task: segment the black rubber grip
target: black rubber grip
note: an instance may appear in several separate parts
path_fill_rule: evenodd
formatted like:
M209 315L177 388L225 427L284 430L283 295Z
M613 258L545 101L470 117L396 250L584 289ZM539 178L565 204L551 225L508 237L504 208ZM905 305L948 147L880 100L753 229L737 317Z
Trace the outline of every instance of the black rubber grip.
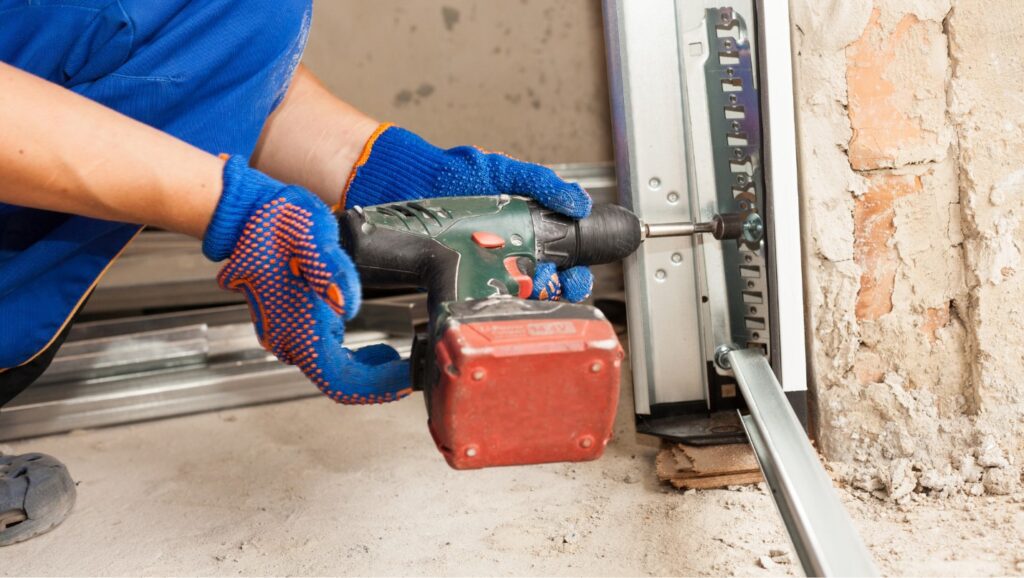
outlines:
M610 204L600 204L594 206L590 216L579 221L537 206L531 207L537 244L537 261L553 261L560 270L579 265L595 265L616 262L633 253L642 241L640 221L632 212L618 205Z

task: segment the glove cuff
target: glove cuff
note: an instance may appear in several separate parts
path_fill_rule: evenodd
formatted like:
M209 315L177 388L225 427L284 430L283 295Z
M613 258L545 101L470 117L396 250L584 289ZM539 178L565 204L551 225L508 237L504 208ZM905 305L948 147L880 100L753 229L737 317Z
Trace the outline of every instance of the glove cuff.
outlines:
M223 190L210 222L204 234L202 249L205 256L212 261L220 261L230 256L240 237L244 228L262 197L266 192L279 190L285 186L249 167L247 158L239 155L230 157L225 164L223 174Z
M349 178L339 204L347 209L356 206L369 206L397 201L417 199L432 196L434 185L446 159L444 150L433 145L412 132L388 123L380 125L367 142Z

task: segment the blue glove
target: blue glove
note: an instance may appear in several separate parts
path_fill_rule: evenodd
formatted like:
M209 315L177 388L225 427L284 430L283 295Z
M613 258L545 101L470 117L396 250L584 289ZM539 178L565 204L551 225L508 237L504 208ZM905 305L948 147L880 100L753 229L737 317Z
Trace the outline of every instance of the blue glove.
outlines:
M434 146L410 131L388 124L382 124L369 139L350 176L340 204L346 208L428 198L505 194L529 197L550 209L577 219L588 216L592 206L592 198L577 184L565 182L547 167L512 159L502 154L488 153L473 147L463 146L445 150ZM534 276L534 291L531 298L556 300L562 298L576 303L590 296L594 278L588 267L576 267L558 272L552 263L539 263Z
M245 294L260 343L284 363L297 366L322 392L338 402L347 404L378 403L399 399L411 393L408 364L391 348L383 345L366 347L354 352L342 347L345 319L351 319L359 310L361 286L354 264L340 247L337 221L329 208L318 198L300 187L286 186L249 168L246 158L232 156L225 165L222 195L203 239L203 253L214 262L231 257L218 276L220 287Z

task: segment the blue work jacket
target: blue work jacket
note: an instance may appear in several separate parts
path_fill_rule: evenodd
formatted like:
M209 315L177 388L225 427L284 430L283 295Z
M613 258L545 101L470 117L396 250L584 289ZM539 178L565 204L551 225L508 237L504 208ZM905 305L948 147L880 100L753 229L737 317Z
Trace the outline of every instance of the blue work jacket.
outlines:
M268 116L282 99L305 46L311 15L311 0L0 0L0 60L75 92L209 152L250 155ZM68 322L103 272L138 232L139 226L0 203L0 371L26 363L43 351Z

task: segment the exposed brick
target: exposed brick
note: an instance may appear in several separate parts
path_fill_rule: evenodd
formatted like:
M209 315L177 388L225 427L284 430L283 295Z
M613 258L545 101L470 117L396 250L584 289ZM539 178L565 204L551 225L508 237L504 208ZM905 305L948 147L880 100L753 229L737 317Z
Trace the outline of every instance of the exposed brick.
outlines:
M938 339L937 332L940 329L948 325L951 319L950 307L948 303L941 307L926 309L921 325L919 327L920 331L926 335L931 343L935 343Z
M878 354L869 350L862 349L857 354L853 367L854 374L858 382L862 385L866 385L874 383L880 383L884 378L886 370L886 365Z
M880 10L875 8L862 36L847 48L848 112L852 130L849 152L851 166L856 170L868 170L893 167L908 163L935 160L944 154L944 145L940 143L938 133L944 123L945 105L943 100L945 76L944 66L935 66L935 58L940 56L945 64L944 38L936 23L919 21L913 14L905 15L891 31L884 30L880 22Z
M856 315L859 320L875 320L892 311L892 298L899 255L889 242L895 232L895 201L901 197L922 191L921 177L877 173L868 176L869 190L856 200L854 212L854 259L862 271L856 306Z

